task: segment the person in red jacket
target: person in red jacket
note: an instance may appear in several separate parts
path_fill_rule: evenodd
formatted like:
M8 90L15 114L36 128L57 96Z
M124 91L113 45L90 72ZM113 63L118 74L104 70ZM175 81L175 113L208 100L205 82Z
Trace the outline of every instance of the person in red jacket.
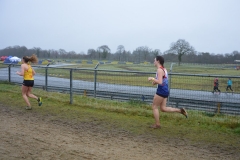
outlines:
M218 78L215 78L214 81L214 87L212 93L217 92L219 92L220 95L221 92L218 87L219 87L219 83Z

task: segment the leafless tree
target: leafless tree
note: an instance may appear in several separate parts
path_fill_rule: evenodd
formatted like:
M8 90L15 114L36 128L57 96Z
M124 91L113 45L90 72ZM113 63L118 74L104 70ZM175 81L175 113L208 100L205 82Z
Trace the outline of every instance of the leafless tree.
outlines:
M158 49L153 50L152 52L155 57L161 54L161 51Z
M93 59L97 57L96 53L98 53L93 49L88 49L87 55L88 54L90 59Z
M178 57L178 65L180 65L182 58L182 57L184 54L188 54L196 51L194 49L191 45L190 47L190 44L188 42L183 39L179 39L177 42L173 42L170 46L170 50L169 51L173 53L177 53Z
M119 45L117 51L112 55L108 46L104 45L97 48L97 50L89 49L86 56L83 52L79 54L74 51L67 52L63 49L55 50L52 49L48 50L44 50L39 47L36 47L29 49L24 46L14 45L16 46L10 46L0 50L0 56L14 56L21 57L26 55L30 56L35 53L40 59L53 58L58 58L65 59L69 58L82 59L86 59L90 58L93 59L97 59L104 58L110 60L116 60L134 62L138 62L145 61L152 62L152 61L156 55L160 55L164 56L166 62L192 63L220 64L227 64L225 63L231 64L236 63L235 60L240 60L240 51L234 51L230 53L221 54L217 54L206 52L198 52L194 51L193 47L190 46L189 43L183 40L180 40L171 44L172 50L170 49L161 53L159 49L152 50L145 46L139 47L135 49L132 53L130 51L126 51L123 45Z
M139 60L139 64L142 60L146 61L148 56L150 55L151 51L151 49L149 47L145 46L140 46L142 47L138 47L135 51L134 49L133 54L135 57L139 57L135 59L138 59Z
M119 54L119 61L121 61L121 57L122 55L125 51L125 49L123 45L119 45L117 48L117 54Z
M39 47L35 47L33 48L36 52L37 57L39 57L40 59L41 55L40 57L41 48Z
M98 46L97 52L98 50L99 56L99 60L101 56L100 55L101 54L102 54L102 58L105 59L106 59L107 55L109 54L111 50L110 49L107 45L103 45L99 47Z

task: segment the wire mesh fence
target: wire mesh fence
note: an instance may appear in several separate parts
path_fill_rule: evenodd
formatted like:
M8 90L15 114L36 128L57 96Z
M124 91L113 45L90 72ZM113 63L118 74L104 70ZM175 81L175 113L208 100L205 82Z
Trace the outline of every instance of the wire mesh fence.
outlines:
M236 77L232 76L216 75L184 74L170 74L171 80L171 87L170 91L169 104L176 107L184 107L193 111L199 111L207 113L215 114L236 115L240 115L240 102L239 87L240 77L236 76ZM213 91L214 87L214 79L217 77L219 80L219 88L220 92ZM233 91L229 90L226 90L227 86L227 82L230 77L233 82Z
M156 91L156 86L153 86L147 79L149 76L154 77L156 72L123 71L115 70L106 70L83 68L68 68L63 67L59 68L53 67L42 67L36 66L35 69L37 73L35 76L35 87L42 88L47 91L55 91L70 94L70 102L74 103L72 99L73 94L83 95L93 97L124 101L137 100L146 103L152 103L153 97ZM169 73L169 85L170 95L168 99L168 105L177 108L183 107L189 110L203 113L228 115L229 116L240 115L240 76L211 75L197 74L191 74ZM21 84L22 80L16 73L20 66L16 65L10 65L4 68L0 68L0 79L3 81L8 81ZM217 76L219 80L219 88L222 92L212 92L214 84L213 81ZM230 77L233 83L232 87L233 91L226 91L227 85L227 81Z

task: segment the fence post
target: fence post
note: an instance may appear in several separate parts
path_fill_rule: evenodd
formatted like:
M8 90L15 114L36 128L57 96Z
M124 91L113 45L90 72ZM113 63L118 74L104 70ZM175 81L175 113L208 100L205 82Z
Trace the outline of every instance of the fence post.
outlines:
M96 84L97 76L97 72L95 68L94 75L94 98L96 98Z
M73 100L72 95L72 69L70 69L70 103L71 105Z
M217 114L221 113L220 112L221 104L219 101L217 104Z
M168 102L170 101L170 96L171 82L171 76L173 65L176 63L171 63L170 71L169 76L169 85L168 83L169 87L169 91Z
M169 79L169 83L168 81L169 85L168 83L169 90L168 103L170 100L170 95L171 83L171 71L170 69Z
M48 91L48 68L45 68L45 90Z
M11 82L11 63L8 67L8 81Z
M97 81L96 83L97 79L97 67L99 66L99 62L95 67L94 70L95 68L94 75L94 98L96 98L96 85Z

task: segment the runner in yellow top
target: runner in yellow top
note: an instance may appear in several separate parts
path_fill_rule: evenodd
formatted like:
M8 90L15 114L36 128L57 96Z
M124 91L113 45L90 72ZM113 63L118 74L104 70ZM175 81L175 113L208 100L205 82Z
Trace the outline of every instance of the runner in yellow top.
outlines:
M25 70L24 73L23 79L26 80L34 80L33 75L33 70L30 64L26 64L28 65L28 70Z
M35 70L31 67L30 63L36 63L39 61L34 53L31 57L25 56L22 59L21 71L20 72L18 71L15 73L21 76L23 76L24 81L23 79L22 90L22 96L25 101L27 104L27 105L26 109L28 110L32 109L31 105L29 101L28 97L36 99L38 101L38 105L41 106L42 104L42 98L40 97L38 97L31 93L32 89L32 88L34 85L34 75L36 74Z

